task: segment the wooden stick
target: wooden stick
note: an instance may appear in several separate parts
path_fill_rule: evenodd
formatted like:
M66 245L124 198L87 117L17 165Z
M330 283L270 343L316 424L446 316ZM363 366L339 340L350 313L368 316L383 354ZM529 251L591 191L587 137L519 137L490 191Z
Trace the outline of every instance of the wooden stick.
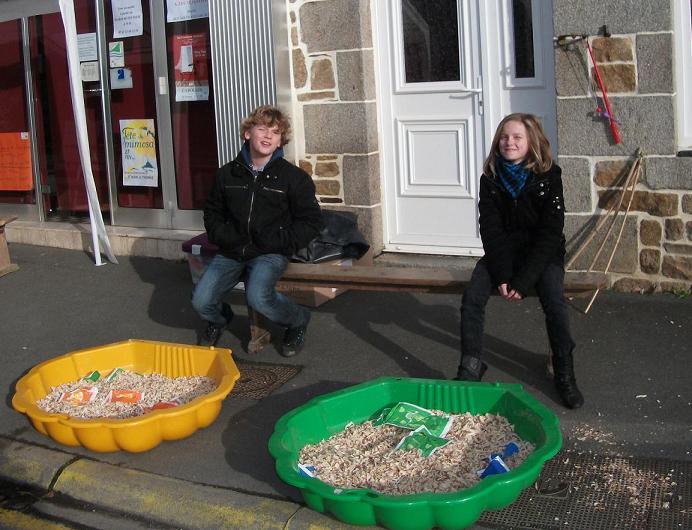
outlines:
M620 229L604 271L607 274L620 241L629 212L630 212L636 185L639 179L642 155L640 150L635 164L637 165L637 170L631 186L630 197L628 203ZM587 314L599 293L601 288L597 288L583 313ZM623 197L626 192L623 188Z
M614 215L610 225L587 271L591 272L603 249L611 234L617 220L626 193L630 186L635 180L634 175L638 175L638 170L640 163L640 159L638 158L633 162L632 169L636 168L636 170L632 172L624 186L618 204L615 215Z
M617 206L617 210L615 204L611 205L606 214L599 222L596 227L585 241L580 245L578 249L568 262L565 268L569 269L595 237L605 223L607 222L608 218L613 211L617 214L622 203L622 198L619 204ZM631 167L623 186L626 186L633 174L637 160L635 160Z

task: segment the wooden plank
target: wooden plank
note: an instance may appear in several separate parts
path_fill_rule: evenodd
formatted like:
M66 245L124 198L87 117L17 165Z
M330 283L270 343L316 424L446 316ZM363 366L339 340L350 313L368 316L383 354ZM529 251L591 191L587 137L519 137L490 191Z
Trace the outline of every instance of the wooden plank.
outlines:
M470 280L471 270L456 270L436 268L417 268L378 266L336 267L318 264L302 264L290 263L279 283L288 287L310 286L331 287L361 290L454 293L461 293ZM601 273L566 272L564 285L566 293L577 293L606 287L606 275Z

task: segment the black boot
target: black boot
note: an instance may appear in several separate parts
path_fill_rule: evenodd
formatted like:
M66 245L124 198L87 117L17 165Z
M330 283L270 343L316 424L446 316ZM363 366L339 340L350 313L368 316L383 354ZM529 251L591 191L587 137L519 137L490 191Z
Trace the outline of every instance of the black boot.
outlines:
M483 375L487 369L488 365L476 357L466 356L462 356L461 363L458 369L456 380L465 381L481 381Z
M552 359L553 365L555 386L560 397L567 408L572 409L580 408L584 404L584 399L582 394L577 386L573 366L573 357L571 352L560 356L553 355Z

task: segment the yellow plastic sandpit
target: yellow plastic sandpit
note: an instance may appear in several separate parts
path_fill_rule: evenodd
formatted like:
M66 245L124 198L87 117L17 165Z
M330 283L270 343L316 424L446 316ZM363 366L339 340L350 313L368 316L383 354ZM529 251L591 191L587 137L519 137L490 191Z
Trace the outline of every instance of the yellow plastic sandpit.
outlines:
M154 448L164 440L178 440L192 435L197 429L209 426L219 415L223 399L229 394L240 374L229 349L200 347L181 344L130 339L126 341L71 352L38 364L17 382L12 404L16 410L27 415L36 429L62 445L81 446L96 452L109 452L121 450L132 452L142 452ZM215 390L178 407L153 411L142 416L122 419L80 419L41 410L35 403L51 392L51 387L80 379L93 370L106 373L117 367L141 373L159 373L172 378L184 376L208 376L217 383Z

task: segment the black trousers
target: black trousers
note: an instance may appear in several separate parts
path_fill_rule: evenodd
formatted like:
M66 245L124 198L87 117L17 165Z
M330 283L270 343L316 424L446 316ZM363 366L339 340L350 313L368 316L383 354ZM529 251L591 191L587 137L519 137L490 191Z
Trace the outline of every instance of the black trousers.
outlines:
M550 345L553 356L557 359L563 358L570 355L575 346L570 331L568 308L563 289L564 277L564 270L561 266L551 263L546 267L535 286L545 317L545 322ZM461 355L481 358L483 350L483 340L485 316L485 309L489 298L495 288L493 284L484 257L476 265L469 285L465 290L462 298L461 313Z

